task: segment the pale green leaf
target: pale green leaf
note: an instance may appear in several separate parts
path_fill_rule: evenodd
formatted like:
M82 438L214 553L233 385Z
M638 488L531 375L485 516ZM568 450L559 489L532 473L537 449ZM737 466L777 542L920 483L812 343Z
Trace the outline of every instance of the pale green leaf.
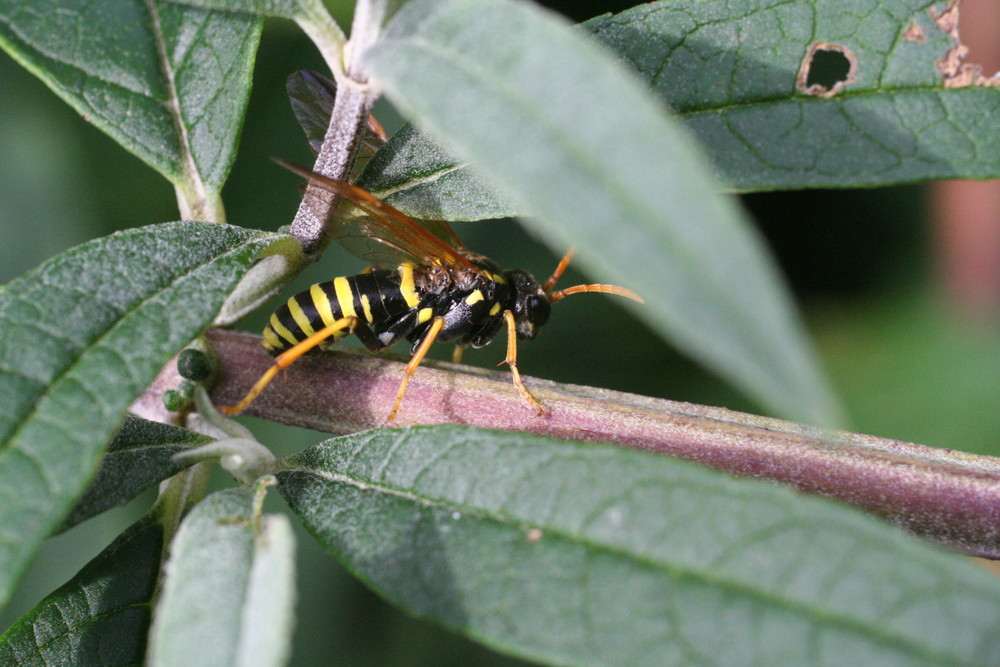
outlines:
M274 16L293 19L306 13L307 8L311 9L317 5L313 0L173 0L182 4L202 8L253 14L264 16Z
M255 524L253 496L239 489L229 489L212 495L195 507L185 519L172 545L170 558L166 566L164 589L158 605L150 639L150 655L148 663L151 667L181 665L186 667L230 665L261 667L285 664L288 657L294 598L294 539L288 519L280 515L264 515L259 526Z
M632 288L644 295L647 304L635 311L694 357L744 389L775 413L803 421L829 423L839 414L770 256L735 202L720 195L688 136L664 114L660 104L614 59L554 15L516 0L413 0L394 17L379 44L365 54L365 62L390 99L458 156L469 160L523 209L536 213L529 223L553 248L579 247L580 263L602 279Z
M119 233L73 248L5 286L0 293L0 450L0 602L4 602L39 543L53 531L83 491L96 467L102 451L119 425L130 402L142 392L169 358L209 325L237 281L262 252L285 237L210 223L183 222L160 224Z
M1000 580L960 556L949 554L847 506L758 480L736 479L694 464L632 449L451 426L372 431L330 440L283 461L278 488L318 541L384 597L407 609L505 652L551 664L746 665L983 665L1000 663Z

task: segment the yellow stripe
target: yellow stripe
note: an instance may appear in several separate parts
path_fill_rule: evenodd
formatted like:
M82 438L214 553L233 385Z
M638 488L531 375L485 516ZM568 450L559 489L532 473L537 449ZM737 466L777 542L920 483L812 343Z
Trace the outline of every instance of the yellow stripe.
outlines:
M433 316L433 310L430 308L424 308L419 310L418 315L418 323L424 323L430 320Z
M371 312L369 299L367 294L361 294L361 303L365 319L369 323L373 322L373 318Z
M269 323L274 332L293 345L299 341L295 337L280 321L276 313L271 316Z
M408 307L413 308L419 305L420 300L415 288L413 272L413 265L409 264L401 264L398 270L401 278L400 291Z
M315 332L306 315L294 296L288 300L287 305L291 315L306 337L312 336Z
M283 348L284 344L278 337L270 326L266 326L263 332L264 342L263 340L263 345L268 351Z
M344 317L356 317L356 311L354 305L354 296L346 277L338 277L333 282L338 303Z
M310 287L310 296L324 325L327 326L333 323L334 319L330 303L326 294L319 284L315 284Z
M475 304L484 299L484 296L481 291L477 289L468 296L465 301L470 306Z
M488 315L492 316L496 315L500 310L501 307L499 302L496 302L491 308Z

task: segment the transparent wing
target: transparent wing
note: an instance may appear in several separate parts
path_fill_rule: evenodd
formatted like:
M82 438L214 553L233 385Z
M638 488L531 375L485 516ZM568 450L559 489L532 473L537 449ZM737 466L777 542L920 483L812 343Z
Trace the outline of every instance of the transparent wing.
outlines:
M442 221L422 221L420 224L363 189L345 182L329 178L283 161L276 160L279 164L308 179L311 184L340 197L341 201L331 214L335 221L333 235L348 251L376 266L392 266L405 261L421 265L435 264L448 268L458 267L469 270L480 271L463 254L467 251L448 224ZM321 202L316 202L316 211L325 208Z

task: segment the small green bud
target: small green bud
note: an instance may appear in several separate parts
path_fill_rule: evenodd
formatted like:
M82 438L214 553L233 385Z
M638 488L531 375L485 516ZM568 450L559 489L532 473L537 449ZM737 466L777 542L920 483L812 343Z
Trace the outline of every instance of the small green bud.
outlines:
M164 406L170 411L175 412L185 409L191 404L194 390L194 386L191 382L185 381L179 384L177 389L164 392L163 397Z
M211 364L207 355L199 350L191 349L185 349L179 354L177 363L178 371L182 377L195 382L205 381L211 375L212 371Z

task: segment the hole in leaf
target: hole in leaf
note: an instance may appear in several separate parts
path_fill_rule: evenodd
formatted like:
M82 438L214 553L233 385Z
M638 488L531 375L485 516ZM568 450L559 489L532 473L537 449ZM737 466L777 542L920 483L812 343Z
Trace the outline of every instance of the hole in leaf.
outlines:
M802 62L796 84L798 90L808 95L831 97L839 92L846 85L854 82L857 64L856 57L844 46L819 42L811 46Z
M984 72L993 70L1000 66L1000 48L997 48L994 33L996 14L995 4L990 3L962 5L962 13L959 12L959 0L953 0L943 11L931 6L930 14L938 28L948 34L954 44L945 56L936 62L937 69L943 76L943 82L946 87L953 88L971 86L1000 86L1000 71L988 77ZM963 43L959 33L960 21L967 35L967 43ZM977 52L970 58L970 52L974 46Z
M820 86L826 89L832 89L836 84L845 82L850 71L850 62L844 54L838 51L817 50L813 55L806 81L807 88L816 85Z
M963 42L969 50L966 60L979 64L984 73L1000 74L1000 42L997 38L997 30L1000 26L1000 5L994 0L965 0L962 4L959 22Z

